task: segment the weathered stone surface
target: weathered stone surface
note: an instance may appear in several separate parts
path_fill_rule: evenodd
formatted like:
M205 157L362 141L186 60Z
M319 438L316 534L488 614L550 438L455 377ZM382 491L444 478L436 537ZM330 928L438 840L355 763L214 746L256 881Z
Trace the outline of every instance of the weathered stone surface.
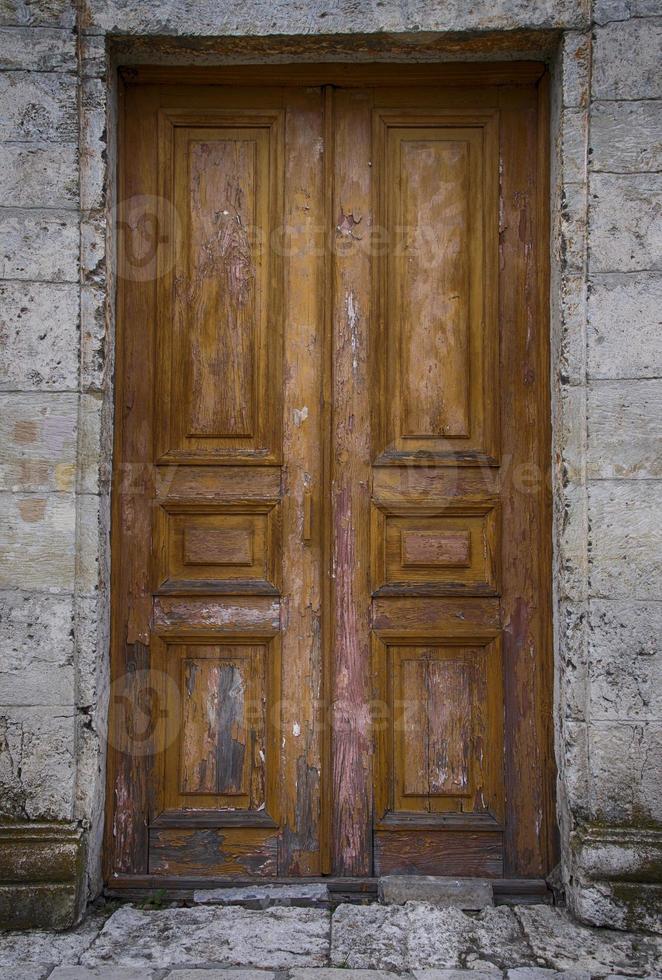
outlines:
M429 905L411 902L404 906L339 906L333 916L331 960L334 965L355 969L386 969L397 970L431 968L459 968L470 958L476 969L504 962L514 965L535 963L512 910L504 907L486 909L474 917L454 908L439 909Z
M595 381L588 388L588 425L587 474L590 479L616 478L633 479L662 478L662 380L629 380L625 381Z
M507 980L590 980L590 974L586 972L566 971L557 971L550 969L535 967L521 967L507 971Z
M341 968L298 968L290 972L290 980L346 980L350 975L352 980L397 980L399 974L378 970L348 970ZM473 980L475 975L470 974Z
M563 35L561 57L561 73L562 103L564 107L584 107L588 105L590 90L591 34L570 31Z
M75 20L75 7L70 0L0 0L0 23L10 25L33 25L67 27L73 27Z
M0 394L0 490L10 490L23 492L70 491L74 489L76 464L76 447L78 412L78 397L74 394L12 394Z
M566 271L573 273L579 273L583 271L585 264L587 203L586 190L583 184L570 184L565 186L558 230L558 237L554 243L554 248Z
M104 385L106 373L110 368L107 355L105 295L103 290L97 286L84 284L81 289L81 385L84 391L101 390Z
M84 162L81 172L81 209L98 209L103 207L105 201L106 171L104 159L107 143L107 107L108 89L103 79L95 78L85 78L82 83L81 100L81 158Z
M64 933L37 930L16 932L0 932L0 966L15 968L22 965L39 970L41 964L59 965L64 964L75 964L81 955L90 945L97 936L102 924L98 916L90 915L79 927Z
M419 0L410 10L395 0L384 0L380 7L358 4L348 7L324 4L323 0L312 0L304 6L254 4L250 5L220 6L212 0L171 0L167 3L135 5L128 0L86 0L86 25L100 32L137 34L234 35L341 33L352 31L357 34L387 31L467 31L543 27L588 27L588 3L568 0L537 0L536 4L521 0L497 0L493 3L468 8L459 0L452 0L442 6L432 0Z
M592 378L642 378L662 376L662 345L659 340L662 333L662 276L658 273L640 273L629 275L603 275L594 277L591 281L588 302L588 368Z
M76 206L78 202L78 157L76 145L72 143L20 144L0 144L0 195L4 206L19 207L48 207L63 208Z
M328 888L323 884L313 883L307 884L303 880L301 884L293 885L281 885L259 884L248 886L199 890L194 891L194 901L199 904L226 905L241 905L266 908L272 905L289 906L297 906L329 902Z
M94 595L104 583L102 577L107 572L103 562L104 549L108 546L108 531L110 518L108 498L92 494L80 494L76 500L76 551L78 560L76 568L76 586L80 595Z
M558 607L558 621L560 659L559 670L559 708L564 718L576 721L586 721L588 696L588 656L586 636L587 610L587 603L562 600Z
M73 591L75 564L75 501L72 494L27 495L0 493L0 546L3 550L3 563L0 569L0 588L16 588L28 590L50 590Z
M499 980L502 976L502 971L498 969L487 970L483 969L477 970L472 967L471 969L429 969L413 970L413 976L418 980Z
M585 180L588 143L588 111L583 108L568 108L563 111L561 122L561 162L564 182L580 183Z
M61 596L37 594L14 591L0 592L0 649L3 663L6 669L15 669L23 665L35 664L35 669L43 669L46 663L56 668L67 666L73 659L73 598L67 595Z
M47 390L76 390L78 383L78 290L74 284L63 285L38 283L0 283L0 390L30 391Z
M559 536L557 544L557 552L562 569L560 588L560 597L577 601L585 599L587 592L588 554L587 553L587 507L586 488L580 484L568 484L557 496L555 504L559 511L557 521Z
M662 170L662 103L655 101L626 101L622 102L595 102L591 108L591 169L595 171L618 172L652 172Z
M594 719L590 731L591 789L593 810L597 820L617 824L662 822L662 720L628 722Z
M330 913L313 909L275 908L262 911L250 911L238 907L218 908L189 908L150 912L125 907L111 915L98 939L84 955L81 962L85 965L106 965L163 967L211 962L222 964L282 969L294 966L323 966L327 961L330 921Z
M621 22L612 23L596 29L592 73L592 90L594 99L650 99L662 97L662 79L659 69L659 53L662 42L662 18L636 18Z
M589 605L589 647L591 688L591 711L597 718L633 719L650 717L662 702L662 602L643 602L593 599Z
M51 973L49 980L152 980L155 976L154 972L144 967L138 968L132 968L112 966L104 967L60 966ZM204 971L198 974L197 980L205 980L209 977L213 980L213 972ZM239 977L236 980L254 980L250 977ZM228 976L227 980L234 980L236 979ZM177 975L172 973L170 977Z
M167 980L275 980L275 974L270 971L261 970L227 969L208 969L203 972L193 969L177 970L167 974ZM317 976L325 971L314 969L310 970L296 971L313 976Z
M448 907L470 910L477 910L494 905L492 886L488 880L475 878L453 878L429 876L392 875L380 877L378 885L379 899L385 905L404 905L407 901L425 902L435 906Z
M0 966L0 980L45 980L51 973L51 965L44 965L32 964L34 965L24 966L15 965L8 967Z
M507 980L590 980L590 974L586 972L564 971L556 971L551 969L536 967L521 967L507 971Z
M607 174L593 174L590 181L589 232L589 268L591 273L652 271L662 268L662 174L615 175Z
M21 71L0 74L0 104L3 108L0 117L0 141L41 141L50 140L66 142L75 142L77 138L77 103L76 92L77 82L74 75L62 73L48 73Z
M549 966L557 970L568 970L600 975L616 970L624 975L640 977L657 971L661 964L662 945L657 938L633 936L603 929L590 929L573 922L566 912L558 908L544 905L518 906L517 914L534 953Z
M27 70L45 72L63 70L74 71L76 67L76 56L75 37L73 32L66 32L60 29L24 27L0 28L0 70Z
M634 481L618 481L607 480L594 482L589 488L589 514L592 531L589 557L591 595L597 597L647 599L658 599L662 591L662 484L656 480Z
M61 210L35 210L5 209L0 215L0 234L3 239L3 251L0 260L0 277L12 279L63 282L75 282L78 278L79 234L79 219L76 212Z
M73 728L74 722L73 709L61 706L45 711L43 707L23 707L0 707L0 816L19 819L71 820L75 770Z
M592 13L593 19L596 24L603 25L615 21L620 21L629 19L631 12L631 0L594 0L593 4Z
M555 338L557 346L554 355L558 376L567 383L575 385L584 383L586 367L586 314L587 288L583 273L568 273L563 275L560 285L558 331Z

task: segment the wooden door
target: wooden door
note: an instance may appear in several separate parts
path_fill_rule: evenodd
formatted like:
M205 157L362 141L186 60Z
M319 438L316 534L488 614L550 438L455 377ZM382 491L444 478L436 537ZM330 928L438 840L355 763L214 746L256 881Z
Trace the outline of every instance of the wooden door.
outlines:
M106 875L117 882L400 873L541 877L553 854L549 699L550 621L547 329L545 309L545 136L538 66L482 68L472 89L459 69L399 69L396 88L391 69L313 67L304 70L229 69L180 78L141 68L123 86L118 333L113 532L113 654Z

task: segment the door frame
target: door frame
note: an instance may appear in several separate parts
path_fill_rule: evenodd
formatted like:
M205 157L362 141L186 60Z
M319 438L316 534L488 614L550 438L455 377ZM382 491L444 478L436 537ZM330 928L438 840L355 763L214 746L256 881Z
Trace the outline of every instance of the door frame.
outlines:
M512 62L394 63L356 63L348 62L233 65L221 67L140 65L122 66L119 70L118 160L121 171L123 94L127 85L153 84L192 85L235 84L294 86L331 86L342 88L387 86L455 86L536 85L538 93L539 155L537 190L537 237L538 241L537 304L547 342L542 353L545 371L540 397L547 423L540 452L551 463L550 320L550 135L549 74L543 61ZM543 517L548 554L544 557L549 569L549 588L545 613L547 632L543 670L547 682L540 692L539 711L546 736L544 749L547 759L544 825L548 828L546 843L549 871L557 861L557 844L553 723L554 646L552 632L552 519L551 478L548 482L547 503ZM117 891L176 886L161 875L113 875L109 859L114 807L113 778L116 770L109 756L106 774L106 813L104 837L104 881ZM116 674L119 626L114 598L117 590L117 562L111 556L111 679ZM115 459L120 459L122 374L116 369L114 392L115 420L113 438ZM118 277L116 300L116 364L121 367L124 280ZM330 800L331 760L331 735L327 724L323 742L325 758L321 774L323 799ZM330 603L322 601L326 623L322 622L326 691L330 682L329 666L331 643ZM324 313L325 385L331 373L331 311L328 301ZM111 555L116 556L119 533L119 494L111 493ZM323 866L329 867L331 805L323 807L322 839L326 842L327 859ZM370 891L372 879L339 878L337 886ZM330 506L323 515L325 556L330 561ZM326 474L323 486L326 492L330 479L327 443L324 465ZM506 879L501 891L517 890L517 879ZM244 878L213 879L214 885L235 884ZM520 886L525 892L536 888L532 878ZM325 183L333 180L330 172L325 173ZM329 113L325 126L333 126ZM206 879L195 879L196 888ZM326 575L327 588L332 587ZM113 467L113 482L117 475Z

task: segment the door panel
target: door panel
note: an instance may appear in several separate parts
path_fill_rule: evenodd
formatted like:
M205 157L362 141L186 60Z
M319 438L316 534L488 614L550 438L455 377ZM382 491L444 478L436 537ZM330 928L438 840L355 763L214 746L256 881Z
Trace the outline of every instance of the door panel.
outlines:
M545 309L544 139L539 88L534 83L475 87L427 85L400 66L400 87L343 83L342 72L321 66L318 85L298 85L294 70L273 68L282 83L260 88L237 84L237 69L228 69L233 84L146 84L134 79L123 87L120 250L113 523L113 662L106 855L108 878L266 877L400 873L541 877L552 861L547 336Z

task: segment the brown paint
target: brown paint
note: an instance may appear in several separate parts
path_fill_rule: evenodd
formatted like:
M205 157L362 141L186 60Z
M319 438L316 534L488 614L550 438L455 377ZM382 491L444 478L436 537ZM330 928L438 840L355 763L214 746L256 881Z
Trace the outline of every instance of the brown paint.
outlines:
M350 879L391 872L541 877L554 862L550 705L549 492L545 480L525 494L515 483L518 466L534 461L545 474L549 447L546 305L546 93L541 65L403 66L394 69L367 65L170 70L141 67L126 75L121 94L121 199L161 198L165 205L150 221L157 277L141 280L131 263L148 241L144 220L118 248L127 273L120 278L113 528L113 729L109 765L107 877L137 881L333 875ZM389 247L371 249L374 234L385 234Z

